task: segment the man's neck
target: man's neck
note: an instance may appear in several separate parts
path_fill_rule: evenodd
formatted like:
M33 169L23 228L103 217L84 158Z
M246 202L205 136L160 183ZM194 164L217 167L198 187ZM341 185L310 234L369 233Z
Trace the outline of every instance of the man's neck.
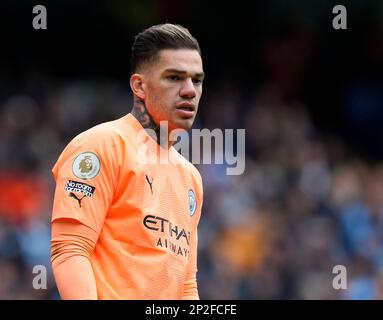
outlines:
M154 140L160 145L164 147L168 146L169 148L173 143L167 139L170 137L163 137L160 133L160 126L156 124L151 115L150 115L144 102L136 97L134 99L133 107L131 113L140 123L143 127ZM155 132L155 136L153 136L153 132Z

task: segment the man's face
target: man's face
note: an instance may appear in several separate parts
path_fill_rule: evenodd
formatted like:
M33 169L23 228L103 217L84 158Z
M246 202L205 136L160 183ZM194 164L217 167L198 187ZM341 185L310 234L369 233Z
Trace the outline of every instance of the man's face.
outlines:
M161 121L168 121L169 133L172 130L181 128L187 130L191 128L197 113L199 101L202 93L202 81L204 76L201 56L196 50L188 49L167 50L160 51L158 59L144 68L142 72L143 78L143 88L145 92L145 104L154 121L159 125Z

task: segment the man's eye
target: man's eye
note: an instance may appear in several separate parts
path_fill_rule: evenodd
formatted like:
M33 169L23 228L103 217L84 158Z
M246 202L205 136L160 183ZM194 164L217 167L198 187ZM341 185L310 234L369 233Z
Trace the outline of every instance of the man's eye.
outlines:
M171 79L169 80L176 81L180 80L180 77L175 75L172 75L167 78Z
M198 84L198 85L203 83L201 82L204 80L200 79L193 79L193 83Z

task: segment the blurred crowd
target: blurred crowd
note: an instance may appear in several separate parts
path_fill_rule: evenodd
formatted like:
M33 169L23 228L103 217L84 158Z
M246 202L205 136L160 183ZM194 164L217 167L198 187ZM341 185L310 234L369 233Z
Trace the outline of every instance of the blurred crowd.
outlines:
M201 296L206 298L231 299L383 299L383 293L383 210L383 166L379 164L372 165L352 155L337 137L322 133L314 127L305 107L297 101L286 105L272 88L262 88L250 102L242 122L235 117L221 118L218 127L246 127L246 170L242 176L225 176L219 166L205 165L200 167L205 183L205 206L200 232L200 243L199 272ZM345 266L347 273L347 290L335 290L333 286L337 265ZM229 109L234 114L238 103L235 98L226 100L224 110ZM220 109L220 104L212 104L206 108Z
M203 177L205 197L199 232L199 290L202 299L382 299L383 293L383 165L371 164L351 154L337 136L322 132L314 126L306 107L300 100L285 100L277 87L265 84L249 95L242 94L240 90L229 89L224 85L206 93L195 128L246 128L246 171L240 176L226 176L226 164L205 164L197 165ZM120 83L88 81L61 82L50 79L34 79L23 86L19 93L2 97L0 110L0 299L59 299L50 267L50 219L54 187L51 169L62 149L76 134L98 123L119 117L130 111L132 100L130 89ZM347 290L333 289L333 268L337 265L344 265L347 271ZM37 275L32 269L39 265L45 266L47 271L46 289L35 290L32 284Z

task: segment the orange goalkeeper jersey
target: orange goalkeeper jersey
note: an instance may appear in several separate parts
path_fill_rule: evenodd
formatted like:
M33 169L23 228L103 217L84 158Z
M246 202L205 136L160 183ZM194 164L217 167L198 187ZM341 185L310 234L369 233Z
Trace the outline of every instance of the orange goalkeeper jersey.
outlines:
M133 115L129 114L119 119L98 125L82 133L71 141L60 156L53 169L56 185L52 217L52 223L59 218L75 219L98 233L99 237L90 258L96 282L98 299L179 299L183 297L185 283L196 278L197 266L197 226L200 218L203 195L201 177L197 169L172 147L167 150L159 147L149 136Z

